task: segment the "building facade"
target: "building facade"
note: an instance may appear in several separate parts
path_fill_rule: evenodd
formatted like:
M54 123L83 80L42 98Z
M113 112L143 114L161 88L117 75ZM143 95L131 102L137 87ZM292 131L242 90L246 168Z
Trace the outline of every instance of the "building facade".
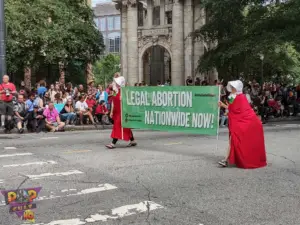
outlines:
M121 24L120 11L116 10L115 5L115 4L111 2L106 2L108 3L104 3L98 4L94 7L93 8L95 16L94 20L97 27L101 32L103 36L105 46L106 46L105 50L105 54L111 53L116 54L120 54L121 48Z
M198 63L200 57L208 47L206 44L191 37L191 32L205 24L206 18L204 9L201 8L200 1L194 0L119 0L115 0L116 7L121 13L121 35L122 39L121 46L121 71L131 85L135 83L144 81L150 85L156 85L158 82L163 83L170 80L173 85L185 85L185 81L187 77L200 77L201 80L206 79L212 83L217 77L216 71L205 74L198 74L196 70Z

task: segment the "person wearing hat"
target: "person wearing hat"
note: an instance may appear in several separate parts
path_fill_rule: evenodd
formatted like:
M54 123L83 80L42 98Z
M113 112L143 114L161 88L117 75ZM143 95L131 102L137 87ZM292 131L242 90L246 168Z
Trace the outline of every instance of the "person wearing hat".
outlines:
M97 90L95 86L95 83L93 79L90 79L88 82L88 92L87 90L88 95L96 96Z
M230 164L235 165L240 168L251 169L263 167L267 165L266 159L266 155L264 139L264 133L261 121L259 119L250 105L246 97L243 93L243 83L239 80L234 81L230 81L227 86L228 93L230 91L229 100L229 104L227 105L222 102L219 102L219 106L228 109L229 135L229 146L227 154L224 160L220 161L219 164L224 167L226 167Z
M109 149L114 149L116 144L119 139L126 141L130 141L128 145L128 147L136 146L137 144L134 139L132 131L130 128L123 128L122 126L121 113L122 115L121 108L121 92L120 88L125 87L126 83L125 79L122 75L118 77L114 78L114 81L117 94L113 98L112 103L112 107L110 116L113 120L114 122L111 137L113 139L111 144L105 146Z

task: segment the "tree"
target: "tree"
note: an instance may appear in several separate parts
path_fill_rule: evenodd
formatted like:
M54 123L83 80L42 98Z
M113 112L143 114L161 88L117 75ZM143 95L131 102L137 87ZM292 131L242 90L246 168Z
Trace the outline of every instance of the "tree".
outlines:
M239 0L202 0L203 7L206 8L208 18L207 23L196 31L193 35L202 38L205 42L212 43L217 43L216 47L211 48L203 55L199 61L199 70L205 72L213 68L217 68L220 76L228 80L229 79L242 77L247 78L254 77L260 77L261 69L261 62L258 54L263 53L265 57L264 62L264 75L269 79L278 78L282 76L293 78L299 77L300 59L299 51L300 13L300 1L296 0L283 1Z
M100 60L95 63L93 67L93 72L95 76L96 82L97 83L101 84L106 86L107 84L108 83L112 81L114 74L120 70L119 65L120 67L120 56L118 55L108 54L108 55L104 57Z
M103 38L101 34L94 25L92 9L87 5L85 0L36 0L32 1L22 0L7 0L5 6L5 12L7 31L7 56L8 72L13 73L28 67L35 69L44 64L54 64L63 63L66 65L74 59L82 61L86 63L88 62L95 61L104 50Z

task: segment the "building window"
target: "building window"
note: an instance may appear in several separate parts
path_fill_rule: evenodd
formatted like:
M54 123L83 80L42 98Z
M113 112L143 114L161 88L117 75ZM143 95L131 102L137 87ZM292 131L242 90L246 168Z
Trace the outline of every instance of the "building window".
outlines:
M160 25L160 0L154 0L153 3L153 25L155 26Z
M114 28L114 17L107 17L107 24L108 30L113 30Z
M106 29L106 18L100 18L100 22L99 23L100 27L100 31L105 31Z
M116 30L120 30L121 26L120 25L120 16L116 16L115 18L114 16L114 25L115 23L114 29Z
M120 37L116 37L115 40L115 52L120 52Z
M167 24L172 24L172 11L168 11L170 12L166 12L166 16Z
M110 33L108 36L108 51L111 53L119 53L120 51L120 33L118 32L113 32L115 33Z
M138 26L142 27L143 25L144 27L144 8L143 3L139 2L138 5Z

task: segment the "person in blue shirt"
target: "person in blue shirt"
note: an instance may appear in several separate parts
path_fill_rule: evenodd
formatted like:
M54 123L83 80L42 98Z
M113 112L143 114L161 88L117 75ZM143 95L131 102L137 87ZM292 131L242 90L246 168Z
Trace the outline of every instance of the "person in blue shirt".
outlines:
M37 92L38 96L39 96L43 97L47 91L47 88L44 86L46 86L46 82L43 80L40 81L40 86L37 90Z
M98 85L98 89L96 95L96 100L99 102L103 100L105 103L106 104L107 104L108 98L108 93L105 91L104 91L102 86L100 85Z

